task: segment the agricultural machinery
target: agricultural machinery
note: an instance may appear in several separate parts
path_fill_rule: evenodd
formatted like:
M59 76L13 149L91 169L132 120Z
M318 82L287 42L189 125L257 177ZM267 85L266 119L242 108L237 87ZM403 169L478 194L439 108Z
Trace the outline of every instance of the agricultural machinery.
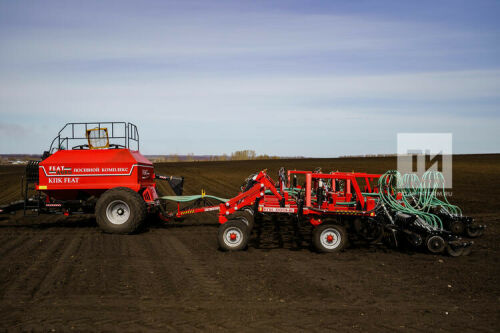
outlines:
M428 173L421 179L413 175L401 175L393 170L382 175L356 172L334 172L324 173L320 170L304 171L280 169L277 182L273 180L264 169L245 180L238 195L229 200L204 194L198 195L182 196L184 177L156 175L152 163L139 153L139 135L135 124L121 122L93 123L68 123L61 129L40 161L32 161L27 166L22 185L23 200L1 207L0 212L7 213L22 209L25 215L94 213L99 226L104 232L125 234L136 232L144 222L148 214L154 214L166 222L199 213L217 212L219 224L218 240L221 250L232 251L246 249L255 221L267 217L286 217L298 225L308 222L312 227L312 243L319 252L338 252L344 248L353 235L370 243L376 243L388 238L394 246L408 245L435 253L447 252L451 257L469 253L472 241L463 240L460 236L479 237L485 227L475 224L472 218L464 216L458 207L450 204L443 193L442 201L438 196L443 180L439 173ZM168 181L176 196L159 196L156 189L156 180ZM177 210L167 210L168 201L177 203Z
M395 247L407 245L417 248L423 248L432 253L441 253L445 251L452 256L467 255L473 242L462 240L459 236L478 237L485 226L476 225L471 218L462 216L455 206L437 199L436 186L437 182L432 183L431 194L424 183L408 192L402 185L401 176L395 171L390 171L383 175L354 172L337 172L323 173L318 169L314 171L286 171L282 168L279 172L277 183L263 170L247 178L236 197L224 201L218 205L184 209L171 212L166 218L182 217L187 215L217 210L220 225L218 236L219 245L224 250L240 250L245 248L256 219L266 216L287 216L296 224L309 223L312 227L312 243L319 252L338 252L345 248L349 240L349 236L355 236L370 243L376 243L386 236ZM301 185L297 184L298 174L305 178ZM180 201L179 197L165 197L166 200ZM460 223L460 227L446 228ZM437 210L437 215L431 212Z
M156 212L158 204L155 179L167 180L177 194L182 194L183 178L179 177L156 175L152 163L139 152L139 136L137 128L134 124L122 122L98 122L94 123L67 123L53 140L48 151L43 152L42 161L30 161L27 166L22 186L24 199L0 208L5 213L22 209L25 215L54 214L69 214L95 213L97 222L102 230L112 233L131 233L140 228L148 213ZM29 196L34 190L36 195Z

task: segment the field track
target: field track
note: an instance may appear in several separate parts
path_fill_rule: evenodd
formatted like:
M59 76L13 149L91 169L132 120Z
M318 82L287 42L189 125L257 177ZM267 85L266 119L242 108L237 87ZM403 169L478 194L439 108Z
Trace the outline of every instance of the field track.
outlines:
M268 331L473 331L496 332L500 324L499 205L500 159L498 155L455 157L453 200L488 227L485 236L477 240L471 256L455 258L395 251L380 245L370 247L354 244L344 252L336 255L316 254L310 250L307 237L300 247L296 246L290 227L285 223L279 232L270 224L256 226L249 249L243 252L224 253L217 250L217 223L209 216L168 225L153 223L140 234L127 236L102 234L92 216L69 217L47 216L33 219L16 216L0 221L0 329L27 331L105 330L110 331L205 331L209 330ZM279 166L311 169L320 165L326 170L382 172L395 166L392 158L350 159L183 163L160 164L158 173L186 175L186 194L197 194L202 187L210 194L227 197L233 195L247 174L267 167L274 176ZM3 203L19 197L19 176L23 173L20 167L0 167L0 178Z

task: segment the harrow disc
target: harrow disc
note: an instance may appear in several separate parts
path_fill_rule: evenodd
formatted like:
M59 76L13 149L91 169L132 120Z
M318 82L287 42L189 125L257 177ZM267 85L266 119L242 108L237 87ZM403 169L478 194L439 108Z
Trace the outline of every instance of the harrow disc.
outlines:
M463 222L461 221L454 221L450 223L450 230L453 234L458 235L462 235L465 229L465 226Z
M458 247L451 245L453 244L448 244L446 248L448 255L452 256L450 257L455 257L462 256L464 253L465 248L462 246L458 246Z
M444 240L441 236L433 235L435 236L430 236L427 240L426 244L429 251L433 253L439 253L443 252L446 246L446 244Z
M481 236L483 233L483 229L479 227L473 225L469 225L466 229L466 235L471 238L475 238Z
M377 220L370 218L363 220L357 217L353 222L354 229L359 236L366 241L373 244L380 242L384 234L384 229L382 225L377 222Z
M415 233L410 233L412 234L406 235L406 237L407 241L414 247L419 247L422 245L423 241L422 237L419 235Z
M462 256L468 256L471 252L472 251L472 247L470 245L468 246L463 249Z

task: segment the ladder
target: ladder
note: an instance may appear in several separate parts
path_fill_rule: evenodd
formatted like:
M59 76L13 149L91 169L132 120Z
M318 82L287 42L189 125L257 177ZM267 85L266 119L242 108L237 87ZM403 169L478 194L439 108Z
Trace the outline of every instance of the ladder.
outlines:
M39 161L29 161L26 167L25 174L23 178L24 182L23 191L23 195L24 203L23 212L24 216L38 216L40 213L40 193L37 193L34 197L30 198L29 195L31 192L36 190L35 185L39 179L38 171L39 173Z

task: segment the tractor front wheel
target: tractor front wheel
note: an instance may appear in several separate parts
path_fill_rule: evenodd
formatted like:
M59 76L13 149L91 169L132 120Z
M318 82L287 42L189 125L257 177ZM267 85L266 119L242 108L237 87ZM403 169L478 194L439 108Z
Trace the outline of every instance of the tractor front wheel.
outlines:
M108 233L129 234L135 232L145 220L147 212L146 205L143 199L139 194L128 188L122 187L118 187L106 191L97 201L95 212L98 225L103 231Z

